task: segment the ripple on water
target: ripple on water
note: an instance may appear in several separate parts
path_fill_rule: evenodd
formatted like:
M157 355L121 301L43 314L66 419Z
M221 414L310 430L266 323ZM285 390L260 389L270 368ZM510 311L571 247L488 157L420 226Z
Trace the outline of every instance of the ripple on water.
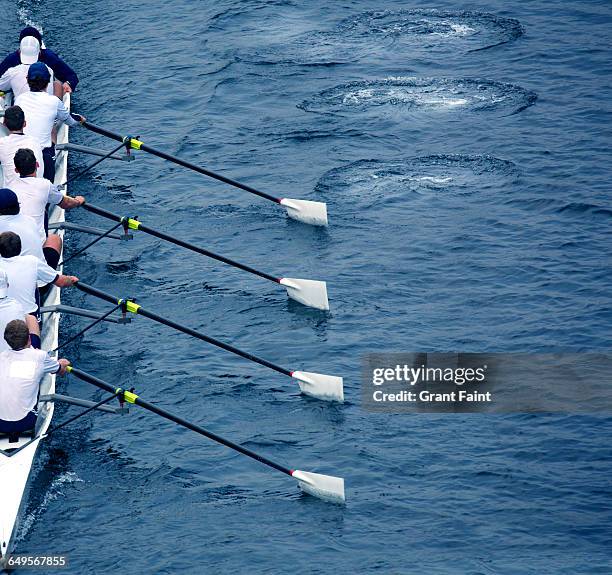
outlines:
M486 49L513 41L523 34L523 28L518 20L500 17L489 13L466 11L445 11L433 9L412 9L397 11L368 11L346 18L338 23L332 30L307 32L294 38L260 47L241 54L242 59L263 63L290 63L308 65L319 65L352 62L387 49L397 54L399 50L409 50L411 57L429 57L443 55L451 56Z
M365 113L373 111L379 116L384 110L395 114L399 112L454 113L479 113L484 112L505 115L515 114L534 104L537 98L535 93L515 85L481 79L459 78L438 78L392 77L381 80L356 81L329 88L302 102L297 106L305 111L334 114Z
M523 29L518 20L500 17L489 13L466 11L445 11L433 9L413 9L397 11L370 11L343 20L338 27L339 31L356 38L370 39L374 37L407 40L429 50L437 45L468 50L480 50L515 40L523 34Z
M417 200L421 197L442 194L455 196L477 194L506 187L518 175L516 165L509 161L486 155L432 155L391 161L362 160L331 170L324 174L317 185L317 191L330 202L350 200L350 204L362 209L382 206L387 203L395 205L398 200Z

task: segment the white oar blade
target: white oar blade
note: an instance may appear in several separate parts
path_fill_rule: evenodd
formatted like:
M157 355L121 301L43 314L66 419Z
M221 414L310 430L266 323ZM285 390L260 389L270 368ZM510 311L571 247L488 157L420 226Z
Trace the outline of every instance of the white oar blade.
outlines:
M282 278L279 283L285 287L290 298L306 306L321 310L329 310L329 305L326 286L326 282L322 281L291 278Z
M339 477L332 476L296 470L291 474L298 482L299 486L304 492L321 499L335 503L345 503L344 479Z
M322 400L344 402L343 383L343 377L333 376L311 372L295 371L291 374L293 378L297 379L302 393Z
M286 209L289 217L304 223L317 226L328 226L327 211L326 203L303 200L284 198L280 202Z

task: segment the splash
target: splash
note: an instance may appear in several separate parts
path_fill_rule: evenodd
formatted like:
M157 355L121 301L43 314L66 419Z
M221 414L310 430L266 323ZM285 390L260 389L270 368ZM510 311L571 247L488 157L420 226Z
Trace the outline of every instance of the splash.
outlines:
M352 37L365 39L378 38L412 43L431 48L440 47L445 44L464 50L481 50L512 41L523 35L523 29L518 20L500 17L493 14L469 11L444 11L433 9L414 9L398 11L372 11L344 19L338 27L339 31Z
M513 162L486 155L432 155L392 161L361 160L339 168L332 169L322 176L317 186L317 191L332 202L339 199L343 201L350 199L350 204L360 209L366 208L381 207L385 204L394 204L398 201L412 200L439 195L468 195L506 188L517 176L517 168Z
M259 63L288 63L304 65L331 65L384 56L386 62L395 56L415 58L446 57L487 49L514 41L524 34L521 24L515 19L499 17L493 14L469 11L444 11L432 9L415 9L396 11L370 11L346 18L330 30L305 32L294 38L262 46L240 53L240 58Z
M34 505L34 508L24 515L19 524L19 528L16 537L16 541L20 541L28 534L32 527L38 519L44 512L48 508L49 504L64 495L63 490L66 485L84 482L75 472L64 472L52 481L50 486L40 501Z
M401 112L492 112L504 115L515 114L532 105L538 99L535 93L515 85L478 79L429 78L398 77L381 80L361 81L344 84L325 90L297 106L306 111L326 113L362 113L375 110L378 115L384 108L394 113Z
M17 14L20 21L27 26L32 26L38 29L43 35L43 28L40 23L33 19L33 11L41 5L41 0L19 0L17 4Z

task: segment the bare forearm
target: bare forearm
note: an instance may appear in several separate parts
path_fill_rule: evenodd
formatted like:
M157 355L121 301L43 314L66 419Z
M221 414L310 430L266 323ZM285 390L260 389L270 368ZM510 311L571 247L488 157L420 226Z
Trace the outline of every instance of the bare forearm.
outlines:
M69 196L64 196L63 200L57 205L65 210L69 210L78 207L82 205L84 201L82 197L78 196L74 198Z
M73 286L77 281L78 283L78 278L74 276L60 275L53 283L60 288L69 287Z

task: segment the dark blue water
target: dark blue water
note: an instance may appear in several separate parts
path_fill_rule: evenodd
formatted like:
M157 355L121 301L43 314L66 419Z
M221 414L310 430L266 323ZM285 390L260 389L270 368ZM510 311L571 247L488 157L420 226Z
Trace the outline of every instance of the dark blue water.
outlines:
M272 285L140 234L132 243L105 242L76 259L69 269L86 281L121 296L138 297L143 305L288 367L345 375L347 402L340 406L304 399L284 377L138 317L130 326L98 327L65 353L79 366L117 384L133 386L143 395L284 464L346 477L347 505L340 508L300 494L291 479L137 409L128 417L94 416L56 436L48 445L18 545L19 551L68 553L73 573L344 573L543 574L612 573L611 527L612 418L601 416L541 415L373 415L359 408L361 356L372 351L602 351L610 348L612 235L610 126L612 9L608 1L424 3L354 1L305 3L286 1L75 2L3 2L4 50L8 50L25 20L44 25L46 42L77 68L82 79L73 107L93 120L277 195L327 201L331 226L324 231L287 220L272 204L142 154L133 164L106 162L72 189L95 202L274 274L328 280L332 310L328 315L298 306ZM91 133L73 130L74 142L110 146ZM100 397L74 378L65 387L74 395ZM74 221L104 226L108 223L83 213L70 215ZM68 301L103 308L100 303L73 293ZM66 319L64 334L76 333L82 322ZM69 251L89 240L70 236ZM88 161L72 156L73 171Z

